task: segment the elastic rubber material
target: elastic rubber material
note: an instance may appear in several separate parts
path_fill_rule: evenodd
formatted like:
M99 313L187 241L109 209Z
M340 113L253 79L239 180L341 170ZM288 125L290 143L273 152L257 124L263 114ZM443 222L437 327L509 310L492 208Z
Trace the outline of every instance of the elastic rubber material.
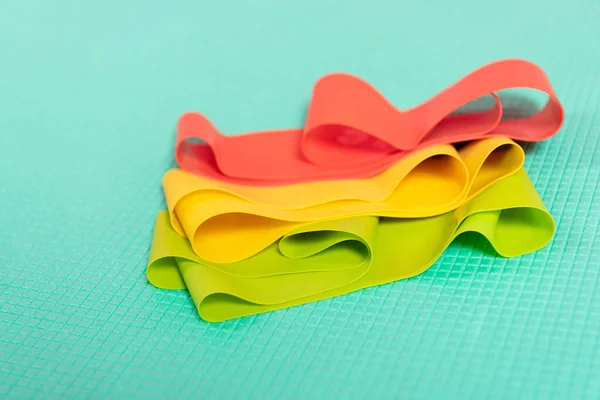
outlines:
M519 141L534 142L544 140L555 134L562 126L564 115L563 109L544 71L532 62L516 59L508 59L490 63L472 72L425 102L406 111L396 109L377 90L361 79L347 74L338 73L326 75L317 81L314 87L304 128L261 132L225 137L201 113L185 113L178 122L175 155L176 161L181 168L195 174L229 183L260 186L279 185L318 180L363 178L373 176L383 171L414 150L438 144L448 144L490 137L504 136ZM534 115L518 119L503 119L503 104L494 92L513 88L527 88L547 93L549 102ZM489 110L462 114L452 113L461 107L486 95L492 95L496 103Z
M472 142L458 151L452 145L436 145L412 152L379 175L359 180L320 181L277 187L255 187L238 185L196 176L178 169L168 170L163 179L163 187L173 227L177 233L188 238L197 254L204 259L214 262L225 263L240 261L257 253L287 233L312 222L325 221L354 216L370 216L404 218L427 217L442 214L455 209L493 183L518 171L524 163L523 149L508 138L494 137Z
M487 238L500 255L510 257L538 250L551 240L555 229L554 221L546 209L523 168L515 173L496 182L455 210L433 217L408 219L361 216L325 221L294 227L257 254L236 263L220 264L209 262L196 255L188 240L173 230L167 210L157 216L146 278L155 286L168 289L188 289L200 315L206 321L216 322L274 310L310 302L417 275L429 267L456 236L468 231L478 232ZM238 242L231 244L230 249L234 252Z

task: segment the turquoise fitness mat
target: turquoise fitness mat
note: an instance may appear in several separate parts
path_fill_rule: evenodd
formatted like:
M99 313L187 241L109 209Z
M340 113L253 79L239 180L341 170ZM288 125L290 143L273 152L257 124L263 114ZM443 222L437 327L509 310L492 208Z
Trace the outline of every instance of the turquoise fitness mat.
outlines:
M155 399L355 399L596 399L600 397L600 192L600 2L596 0L491 2L314 0L194 1L159 2L2 0L0 10L0 399ZM366 78L402 109L424 100L473 69L498 58L528 58L544 68L566 110L565 126L553 139L527 147L526 168L558 225L553 242L539 252L512 259L496 257L488 244L477 236L460 237L431 269L414 278L294 308L211 325L200 319L187 292L158 290L146 282L145 271L155 214L165 207L160 182L163 173L175 165L172 157L175 121L184 110L202 111L224 132L300 126L313 82L324 73L343 70Z

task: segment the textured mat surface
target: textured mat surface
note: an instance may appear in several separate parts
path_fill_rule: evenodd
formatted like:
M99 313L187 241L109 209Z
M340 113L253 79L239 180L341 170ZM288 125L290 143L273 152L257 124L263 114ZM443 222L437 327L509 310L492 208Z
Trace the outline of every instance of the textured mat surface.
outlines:
M600 397L600 233L600 50L599 1L507 1L497 5L479 2L419 2L310 0L293 4L274 0L205 2L177 1L156 6L141 1L101 2L3 0L0 15L0 319L0 398L113 398L367 398L532 398L583 399ZM205 112L225 132L300 126L312 84L323 73L338 70L357 74L378 86L399 108L419 103L478 65L503 57L523 57L544 67L566 109L565 127L554 139L527 148L526 168L558 224L555 240L541 252L508 260L489 255L489 246L477 237L461 237L428 272L411 279L320 302L212 326L200 320L187 293L157 290L147 283L144 274L154 217L164 205L159 178L171 166L175 120L183 111L194 110Z

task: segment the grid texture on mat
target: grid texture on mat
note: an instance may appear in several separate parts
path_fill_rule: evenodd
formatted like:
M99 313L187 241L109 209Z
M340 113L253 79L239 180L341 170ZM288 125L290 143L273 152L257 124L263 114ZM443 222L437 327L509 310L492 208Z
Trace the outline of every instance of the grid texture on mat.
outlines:
M0 17L0 199L0 397L4 399L120 398L281 399L357 398L466 399L526 398L591 399L600 397L600 233L600 138L600 25L594 22L600 14L598 0L503 2L420 2L307 0L293 4L274 0L202 2L184 0L159 3L4 0ZM164 205L160 184L161 175L172 166L173 127L181 111L204 111L225 133L301 125L312 82L329 71L348 71L369 80L400 108L417 104L479 65L503 57L523 57L544 67L566 109L566 123L557 136L541 144L526 146L528 172L558 224L554 242L537 253L513 259L495 258L486 243L474 236L461 237L428 272L414 278L294 308L218 324L201 322L186 292L156 290L146 282L144 275L154 217Z

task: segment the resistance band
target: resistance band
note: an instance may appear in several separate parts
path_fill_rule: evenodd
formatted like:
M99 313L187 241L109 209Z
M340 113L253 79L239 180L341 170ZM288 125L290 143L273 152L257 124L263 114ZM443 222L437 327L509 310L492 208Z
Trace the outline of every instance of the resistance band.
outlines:
M198 113L185 113L178 122L175 157L181 168L198 175L235 184L266 186L318 180L364 178L380 173L414 150L438 144L449 144L496 136L504 136L515 140L533 142L547 139L559 130L563 122L564 112L544 71L532 62L516 59L507 59L488 64L472 72L425 102L405 111L396 109L370 84L354 76L340 73L328 74L319 79L314 86L304 129L277 130L230 136L223 136L206 117ZM515 119L503 119L503 106L495 92L512 88L527 88L547 93L548 101L540 111L531 116ZM486 95L491 95L495 101L494 106L488 110L468 113L454 113L461 107Z
M554 221L546 209L525 171L522 167L515 173L494 183L455 210L437 216L422 218L379 218L375 216L358 216L312 223L293 227L279 239L251 257L232 263L214 263L199 257L192 248L189 241L174 230L167 210L157 215L147 273L148 280L155 286L167 289L188 289L200 315L204 320L216 322L298 305L417 275L431 266L454 238L464 232L473 231L485 236L501 256L512 257L535 251L546 245L554 235ZM241 242L237 239L229 244L230 251L235 253Z
M176 232L188 238L197 254L205 260L222 263L237 262L254 255L281 237L286 233L309 223L355 216L368 216L401 218L426 217L442 214L455 209L495 182L518 171L524 162L523 149L508 138L493 137L472 142L458 150L450 145L436 145L412 152L385 171L378 175L360 180L318 181L278 187L259 187L238 185L202 177L178 169L168 170L163 179L163 186L172 224Z

